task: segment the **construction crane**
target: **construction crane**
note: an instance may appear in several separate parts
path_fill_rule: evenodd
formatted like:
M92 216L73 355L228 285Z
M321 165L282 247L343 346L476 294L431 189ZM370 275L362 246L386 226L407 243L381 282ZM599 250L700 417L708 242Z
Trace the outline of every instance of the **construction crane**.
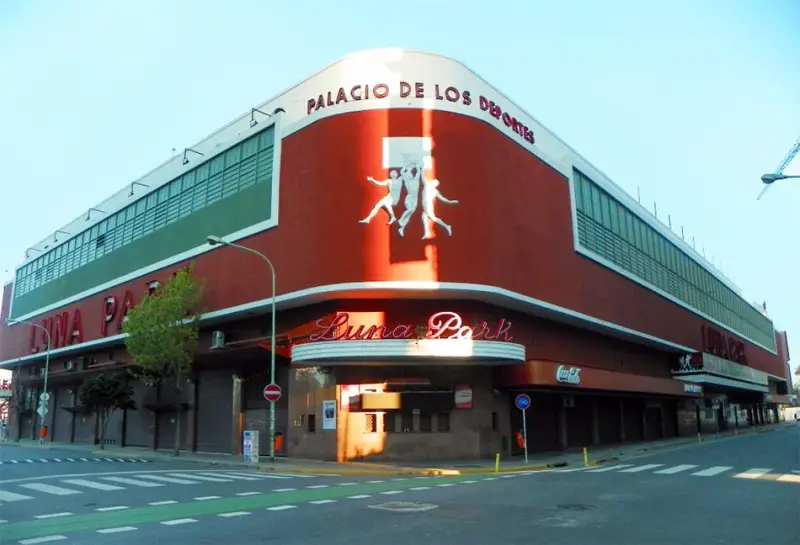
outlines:
M800 175L784 175L783 172L786 167L791 163L800 150L800 136L797 140L781 163L780 163L774 173L765 174L760 178L765 185L758 197L757 200L761 199L774 182L780 180L790 178L800 178Z

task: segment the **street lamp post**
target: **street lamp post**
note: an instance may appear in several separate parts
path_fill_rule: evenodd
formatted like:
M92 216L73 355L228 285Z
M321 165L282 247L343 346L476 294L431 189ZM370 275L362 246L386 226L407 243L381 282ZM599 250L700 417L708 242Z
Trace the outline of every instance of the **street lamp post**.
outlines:
M219 244L236 248L249 252L258 256L264 260L269 266L271 273L271 344L270 367L270 384L276 384L276 378L275 374L276 368L275 362L276 338L276 274L274 266L270 259L260 252L254 249L241 245L225 241L220 237L211 235L207 237L207 242L213 246ZM271 463L275 464L275 428L276 424L275 405L275 401L270 401L269 450Z
M43 404L42 406L47 409L48 400L46 396L48 383L49 371L49 365L51 346L51 333L47 328L39 324L32 322L20 320L9 319L5 320L9 324L25 324L40 329L45 333L47 344L47 348L45 356L45 370L43 388L44 397L40 396L40 400ZM46 411L44 415L40 415L41 423L39 443L43 443L43 434Z
M800 175L795 175L773 174L765 174L760 178L764 184L770 184L776 181L795 178L800 178Z

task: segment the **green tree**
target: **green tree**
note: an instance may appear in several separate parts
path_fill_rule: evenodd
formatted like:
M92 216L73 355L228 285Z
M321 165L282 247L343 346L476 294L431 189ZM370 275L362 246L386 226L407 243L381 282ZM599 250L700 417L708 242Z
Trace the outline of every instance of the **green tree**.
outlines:
M133 399L133 389L128 383L128 375L123 372L112 372L93 375L87 378L81 386L79 393L80 406L85 414L97 414L100 448L104 450L107 425L115 411L136 408Z
M123 329L127 333L126 346L136 365L133 374L147 385L154 386L163 384L174 379L174 387L178 400L176 404L176 423L174 453L179 455L182 417L183 380L191 373L199 334L199 311L203 294L203 286L193 277L193 265L179 271L152 294L148 295L128 313Z

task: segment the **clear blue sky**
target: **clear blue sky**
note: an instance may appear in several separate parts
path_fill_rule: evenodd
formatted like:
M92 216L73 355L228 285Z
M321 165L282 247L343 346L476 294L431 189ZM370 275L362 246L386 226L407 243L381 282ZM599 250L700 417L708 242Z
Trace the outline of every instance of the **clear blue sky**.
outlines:
M788 329L795 364L800 363L800 182L776 185L762 201L756 201L762 173L773 170L800 134L800 2L793 0L576 1L508 0L504 2L405 2L234 0L128 0L1 0L0 5L0 147L2 196L0 276L8 281L27 248L170 156L172 149L189 146L243 112L349 52L380 47L422 49L457 57L517 102L632 194L640 187L643 204L657 201L660 215L670 214L677 233L681 225L752 301L765 301L778 326ZM800 173L800 158L789 169Z

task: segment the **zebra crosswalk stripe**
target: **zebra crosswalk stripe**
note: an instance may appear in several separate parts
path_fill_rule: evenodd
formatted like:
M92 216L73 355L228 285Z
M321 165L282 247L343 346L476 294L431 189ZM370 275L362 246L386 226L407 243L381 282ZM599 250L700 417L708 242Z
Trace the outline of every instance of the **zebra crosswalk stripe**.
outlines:
M734 475L735 478L750 479L756 479L770 472L770 468L751 468L744 472Z
M180 479L172 477L168 477L159 475L138 475L139 479L140 478L157 481L174 484L198 484L198 481L193 481L184 479Z
M260 480L258 477L250 476L251 475L245 476L241 474L223 473L217 473L208 472L204 473L200 473L199 475L221 478L237 480L250 481L255 481Z
M682 465L678 465L653 472L656 474L675 474L684 471L697 467L697 465L684 464Z
M61 496L80 494L80 491L42 483L29 483L25 484L19 484L20 487L49 494Z
M11 492L4 490L0 490L0 502L14 502L32 499L34 499L30 496L24 495Z
M60 482L72 485L79 486L92 489L105 491L124 490L124 487L92 481L84 479L67 479Z
M714 476L728 471L734 468L731 466L715 466L699 471L692 473L693 476Z
M172 477L194 479L202 481L215 482L232 482L232 479L215 477L211 477L199 474L169 473L168 475Z
M606 472L618 470L634 466L631 464L622 464L620 465L608 466L595 469L588 470L587 472L593 473L600 472Z
M282 480L291 479L295 475L279 474L281 475L273 474L267 474L259 473L255 474L253 473L250 474L237 472L236 475L243 475L255 477L262 479L277 479Z
M661 467L665 464L645 464L647 465L638 466L626 469L620 470L620 472L625 473L636 473L645 471L659 467Z
M146 481L132 478L124 477L101 477L102 481L103 480L140 487L147 487L147 488L164 486L164 484L160 483Z

